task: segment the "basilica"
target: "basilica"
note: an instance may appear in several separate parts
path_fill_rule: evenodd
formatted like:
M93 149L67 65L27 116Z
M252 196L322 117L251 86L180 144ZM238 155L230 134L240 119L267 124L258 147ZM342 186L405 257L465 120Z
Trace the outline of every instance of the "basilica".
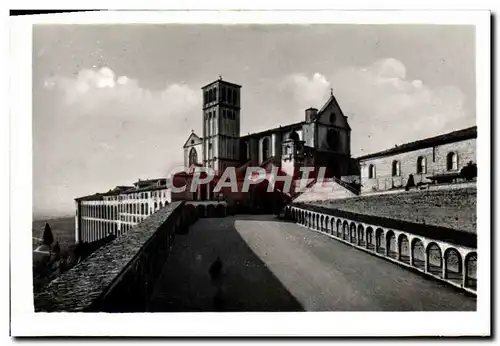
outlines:
M195 166L209 167L217 173L223 172L226 167L260 166L266 168L277 166L286 174L297 176L298 168L305 166L318 167L326 167L326 176L339 177L360 174L357 162L351 158L351 130L348 121L332 92L329 98L320 109L314 108L305 109L304 121L290 124L284 124L278 127L242 136L240 130L241 109L240 104L242 86L219 79L202 87L203 103L202 112L203 134L191 133L184 144L184 163L187 168Z
M242 136L240 132L241 106L241 86L218 78L202 88L203 105L202 112L203 131L200 135L192 132L183 145L184 161L184 170L171 176L155 179L139 180L131 186L118 186L106 192L75 198L75 224L76 242L91 242L101 239L110 233L118 236L174 200L197 201L215 200L224 201L237 212L249 212L266 213L275 212L297 197L298 190L288 192L277 184L268 190L268 179L251 186L249 192L215 189L217 180L197 186L196 190L186 189L179 193L170 187L189 186L200 167L210 168L218 177L229 167L235 168L239 186L244 183L247 167L262 167L268 173L278 168L278 175L291 176L295 186L302 186L303 180L315 185L308 195L319 200L342 198L375 193L400 192L412 184L418 187L449 188L446 184L475 184L475 175L470 177L464 176L464 169L470 172L475 170L477 130L476 126L396 146L383 151L355 158L351 158L351 129L348 121L332 92L320 109L312 108L305 109L303 121ZM325 169L326 185L316 189L315 176L320 167ZM312 171L308 178L303 177L300 167L312 167L317 171Z

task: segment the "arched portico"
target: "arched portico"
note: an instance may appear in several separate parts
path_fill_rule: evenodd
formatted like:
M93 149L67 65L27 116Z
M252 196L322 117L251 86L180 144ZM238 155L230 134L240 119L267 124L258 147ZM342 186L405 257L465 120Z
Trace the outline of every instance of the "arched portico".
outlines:
M365 247L366 242L365 241L365 237L364 226L361 224L359 224L357 230L357 241L359 246Z
M386 232L386 247L387 255L392 258L396 259L398 258L398 254L396 238L394 231L390 230Z
M444 253L444 263L443 278L445 279L452 280L461 285L463 281L463 271L462 258L459 252L455 248L449 247L451 248L446 249Z
M350 227L350 237L349 241L352 243L357 243L357 233L356 224L353 222L351 222Z
M425 270L426 266L426 257L425 248L423 242L418 238L414 238L412 241L411 245L412 263L411 263L413 266L422 270Z
M408 237L404 234L400 234L398 240L398 246L399 260L405 263L410 264L410 249Z
M476 290L477 288L477 253L475 252L470 252L465 258L464 263L465 271L464 286L471 289Z
M376 252L381 254L385 254L385 250L384 231L382 228L377 228L375 232L375 250Z
M442 277L443 271L443 263L441 250L439 246L434 242L428 244L426 252L427 254L427 271L437 276Z

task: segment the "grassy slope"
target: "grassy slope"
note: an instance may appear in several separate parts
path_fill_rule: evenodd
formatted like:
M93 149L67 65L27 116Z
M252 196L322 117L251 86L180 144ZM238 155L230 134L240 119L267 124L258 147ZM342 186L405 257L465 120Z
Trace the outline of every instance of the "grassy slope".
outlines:
M310 202L312 204L324 206L331 208L363 214L379 216L408 221L416 223L435 225L476 233L476 204L477 190L474 188L463 188L465 189L447 190L435 190L412 192L405 192L394 194L376 195L337 200Z

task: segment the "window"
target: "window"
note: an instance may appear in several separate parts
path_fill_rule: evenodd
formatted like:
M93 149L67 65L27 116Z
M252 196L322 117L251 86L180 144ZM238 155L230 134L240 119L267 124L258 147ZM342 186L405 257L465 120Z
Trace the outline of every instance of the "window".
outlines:
M369 164L368 177L370 179L374 179L376 176L375 166L372 163L370 166Z
M447 156L447 170L458 170L458 157L456 153L454 152L450 152Z
M417 174L423 174L427 173L426 160L426 158L421 156L417 158Z
M235 89L233 89L233 101L234 105L237 105L237 93Z
M192 164L197 164L198 162L197 152L195 148L194 147L190 149L189 156L189 166L194 165Z
M399 176L401 175L400 168L400 162L398 161L393 161L392 164L392 176Z
M334 150L338 149L339 145L339 137L337 131L333 130L328 130L327 135L327 141L329 148Z
M248 149L247 142L241 142L240 145L240 159L244 161L247 161L248 159Z
M264 161L268 159L269 157L269 138L267 137L263 139L262 144L262 161Z

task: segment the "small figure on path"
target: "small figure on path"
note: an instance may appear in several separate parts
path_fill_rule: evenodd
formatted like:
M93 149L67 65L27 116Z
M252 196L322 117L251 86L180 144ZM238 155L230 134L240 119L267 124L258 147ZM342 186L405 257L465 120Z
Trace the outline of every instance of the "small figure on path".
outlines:
M212 282L215 286L217 290L213 299L213 304L216 311L223 311L223 303L224 301L222 295L222 281L221 283L222 276L222 272L223 264L219 256L212 264L209 269L209 272Z
M223 264L219 256L218 256L216 260L214 261L210 267L209 272L210 275L212 280L214 281L220 278L221 277Z

